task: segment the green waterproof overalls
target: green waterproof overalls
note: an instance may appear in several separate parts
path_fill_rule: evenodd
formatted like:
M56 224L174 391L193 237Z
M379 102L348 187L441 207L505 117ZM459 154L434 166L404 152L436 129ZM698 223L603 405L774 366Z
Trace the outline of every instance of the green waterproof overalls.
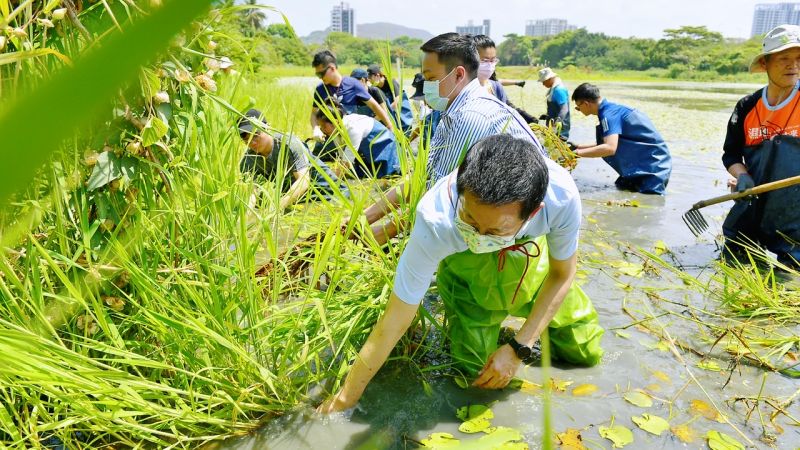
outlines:
M517 245L493 253L475 254L468 250L448 257L440 263L437 274L437 286L444 303L452 357L466 370L474 374L481 369L490 355L498 348L498 340L501 323L510 315L526 318L530 313L535 300L549 270L548 251L545 236L534 239L517 239ZM573 282L561 306L548 326L552 353L555 359L578 365L592 366L598 363L603 353L599 342L604 331L599 324L597 314L586 294ZM541 249L537 256L536 245ZM526 259L529 266L526 272Z

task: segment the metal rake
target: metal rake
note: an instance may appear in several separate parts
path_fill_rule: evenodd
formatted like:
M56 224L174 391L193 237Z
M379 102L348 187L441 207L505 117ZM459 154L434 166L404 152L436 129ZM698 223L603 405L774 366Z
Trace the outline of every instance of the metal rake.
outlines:
M699 210L702 208L727 201L740 199L745 197L754 196L771 191L795 185L800 183L800 175L759 185L741 192L734 193L716 197L695 203L690 210L683 214L682 219L689 229L696 237L708 230L709 225ZM745 208L742 208L739 214L743 213Z

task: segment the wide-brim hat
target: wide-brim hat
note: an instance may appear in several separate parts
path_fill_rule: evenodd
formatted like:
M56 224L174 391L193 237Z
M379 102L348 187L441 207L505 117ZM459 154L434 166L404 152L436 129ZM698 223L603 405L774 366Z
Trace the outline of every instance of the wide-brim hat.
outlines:
M750 65L750 72L764 72L765 70L761 64L762 59L767 55L778 53L791 48L800 47L800 26L787 24L776 27L769 32L764 38L762 45L762 52L757 55L752 61Z
M551 68L547 67L547 68L542 69L539 71L539 75L538 82L543 82L549 79L556 77L557 75Z

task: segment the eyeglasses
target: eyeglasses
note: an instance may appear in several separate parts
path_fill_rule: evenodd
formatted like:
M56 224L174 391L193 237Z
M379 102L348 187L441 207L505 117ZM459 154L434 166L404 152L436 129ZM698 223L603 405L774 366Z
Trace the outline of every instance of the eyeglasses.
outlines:
M321 71L315 73L318 78L323 78L326 74L333 66L331 64Z
M585 101L578 101L580 102L576 102L575 109L575 110L580 111L581 106L587 102Z

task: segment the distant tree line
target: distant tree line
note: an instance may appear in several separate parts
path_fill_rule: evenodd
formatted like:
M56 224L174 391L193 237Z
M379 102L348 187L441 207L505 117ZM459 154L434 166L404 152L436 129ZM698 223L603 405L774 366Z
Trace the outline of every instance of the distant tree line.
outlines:
M668 69L671 75L677 76L684 72L699 71L714 71L720 74L732 74L747 71L751 58L760 50L761 38L757 37L744 41L726 39L719 33L709 30L704 26L684 26L679 28L664 30L664 39L623 38L608 36L602 33L591 33L583 28L562 33L556 36L538 37L521 36L514 34L507 35L498 48L499 57L503 65L549 65L555 67L573 66L598 70L645 70L653 68Z

